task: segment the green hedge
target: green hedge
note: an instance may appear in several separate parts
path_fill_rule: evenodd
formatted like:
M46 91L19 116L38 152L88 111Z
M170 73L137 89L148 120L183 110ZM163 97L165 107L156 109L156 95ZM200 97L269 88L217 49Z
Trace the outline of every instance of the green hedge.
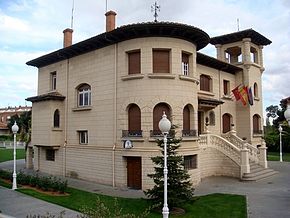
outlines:
M40 176L37 174L33 175L25 174L25 173L21 171L17 173L17 183L23 185L29 185L33 187L36 187L44 191L52 191L57 192L64 193L67 187L67 180L63 180L59 178L50 176ZM12 181L12 172L3 170L0 170L0 178Z

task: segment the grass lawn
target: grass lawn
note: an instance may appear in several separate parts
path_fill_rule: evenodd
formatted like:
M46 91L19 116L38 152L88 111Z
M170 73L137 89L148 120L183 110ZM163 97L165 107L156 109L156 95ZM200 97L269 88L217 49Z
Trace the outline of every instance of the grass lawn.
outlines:
M191 217L204 218L213 218L217 217L230 218L247 218L246 204L246 200L245 196L224 194L212 194L207 196L197 197L193 203L185 205L186 214L182 216L169 216L172 217L183 217L187 218ZM79 211L82 206L92 207L96 206L96 199L99 198L110 210L114 205L114 197L100 195L72 188L68 188L67 192L71 195L67 196L51 196L37 192L33 190L29 189L18 189L19 192L50 202L56 204L60 205L73 210ZM140 214L146 210L150 205L148 201L144 199L134 199L118 198L118 203L124 213L132 213L136 215ZM161 217L161 213L153 212L147 217L157 218Z
M278 161L280 160L280 156L279 152L268 152L267 155L267 160L270 161ZM290 162L290 153L283 153L282 157L283 161Z
M0 162L4 162L6 161L13 160L13 149L0 148ZM25 149L17 149L16 154L16 159L24 159L25 157Z

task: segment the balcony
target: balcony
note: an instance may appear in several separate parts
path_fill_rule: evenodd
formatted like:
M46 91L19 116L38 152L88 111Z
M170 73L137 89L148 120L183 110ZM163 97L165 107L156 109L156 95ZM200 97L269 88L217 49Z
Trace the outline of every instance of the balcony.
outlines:
M197 137L197 130L182 130L182 137Z
M128 137L140 137L144 136L142 134L142 130L122 130L122 136L123 138Z
M253 130L253 134L256 135L262 135L263 134L263 130Z
M163 137L163 135L161 131L159 130L150 130L150 137L156 138L157 137ZM170 130L168 136L170 138L172 138L175 134L174 130Z

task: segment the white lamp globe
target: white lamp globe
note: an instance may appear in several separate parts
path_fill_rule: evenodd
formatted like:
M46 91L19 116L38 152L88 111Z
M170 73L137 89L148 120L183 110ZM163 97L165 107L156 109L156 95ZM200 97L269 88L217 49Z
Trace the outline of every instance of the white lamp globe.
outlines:
M171 127L171 122L168 120L166 115L164 111L162 117L162 118L159 122L159 127L160 131L164 134L164 133L168 133Z
M14 124L12 127L12 132L15 134L18 132L19 128L16 122L16 120Z
M284 113L284 116L287 121L288 121L288 125L290 125L290 105L288 102L287 108Z
M283 131L282 126L280 124L278 129L280 133Z

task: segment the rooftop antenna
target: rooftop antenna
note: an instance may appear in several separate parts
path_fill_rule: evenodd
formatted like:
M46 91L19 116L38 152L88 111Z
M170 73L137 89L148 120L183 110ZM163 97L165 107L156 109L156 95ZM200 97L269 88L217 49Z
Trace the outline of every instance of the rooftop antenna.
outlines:
M238 31L240 31L239 24L239 18L237 18L237 27Z
M106 10L105 8L106 11L105 12L109 11L108 10L108 1L106 0Z
M160 11L160 5L157 4L157 1L155 1L155 2L151 7L151 12L154 12L154 15L153 15L155 19L154 18L154 22L157 22L158 13L156 12Z
M72 8L71 19L71 29L73 29L73 22L74 8L74 0L73 0L72 4Z

